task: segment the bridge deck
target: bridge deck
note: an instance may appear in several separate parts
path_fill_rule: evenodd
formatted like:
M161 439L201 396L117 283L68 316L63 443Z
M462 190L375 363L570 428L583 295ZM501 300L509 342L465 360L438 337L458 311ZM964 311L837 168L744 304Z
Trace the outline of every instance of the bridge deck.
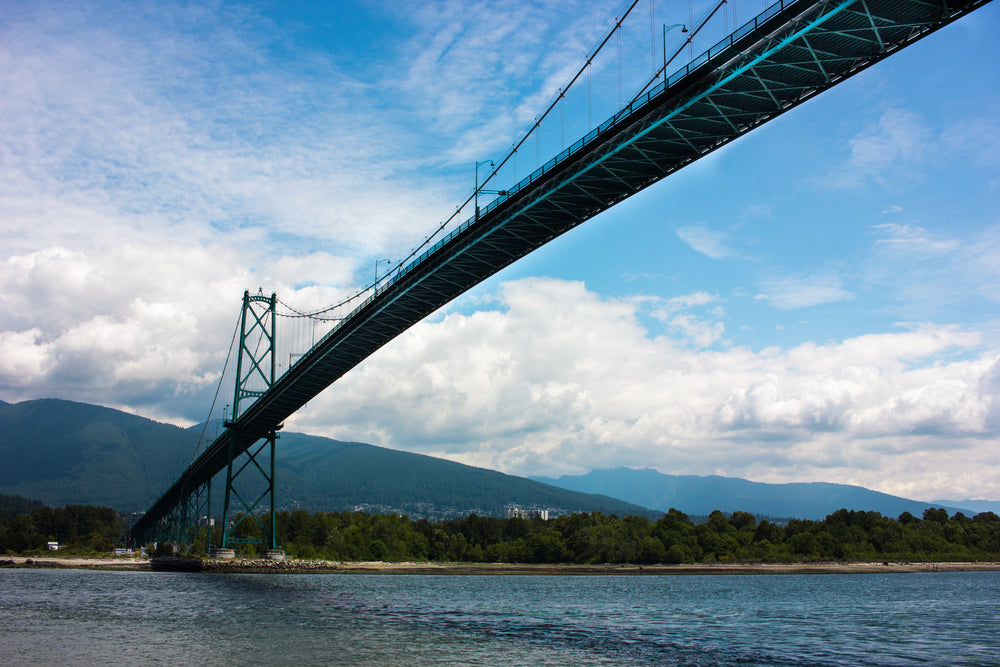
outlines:
M984 4L990 0L784 0L777 3L596 128L511 189L403 269L306 353L190 466L134 527L136 535L150 534L155 524L169 515L192 492L226 467L231 445L234 456L244 451L312 398L407 328L506 266L622 200Z

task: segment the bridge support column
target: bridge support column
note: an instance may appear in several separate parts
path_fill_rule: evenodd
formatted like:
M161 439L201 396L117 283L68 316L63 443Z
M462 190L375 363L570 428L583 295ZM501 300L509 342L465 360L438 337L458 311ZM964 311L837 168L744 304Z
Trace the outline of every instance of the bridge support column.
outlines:
M235 459L232 455L233 447L231 443L227 471L223 518L221 549L230 549L237 544L260 544L268 552L275 552L272 557L279 558L276 531L275 486L275 445L278 435L276 431L271 431L261 442L248 448L243 456ZM260 535L249 535L237 529L247 520L257 525ZM254 469L258 474L253 474Z
M184 504L182 523L183 529L180 542L191 546L193 552L196 543L201 542L200 547L205 550L209 549L211 544L211 534L213 522L211 515L211 479L209 481L201 485L188 495L187 500Z

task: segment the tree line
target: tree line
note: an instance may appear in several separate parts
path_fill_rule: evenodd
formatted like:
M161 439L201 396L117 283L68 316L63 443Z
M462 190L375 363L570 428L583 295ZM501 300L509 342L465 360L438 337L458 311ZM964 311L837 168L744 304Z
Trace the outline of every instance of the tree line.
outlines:
M290 557L298 559L534 563L671 563L853 561L1000 561L1000 518L991 511L968 517L959 512L950 517L944 509L928 509L919 518L907 512L894 519L874 512L840 510L819 521L793 519L783 523L758 519L747 512L715 512L699 523L673 508L655 520L637 516L618 516L599 512L568 514L550 520L470 516L442 521L412 520L405 516L342 512L283 511L276 515L277 541ZM44 553L48 541L60 542L60 550L77 556L109 552L124 533L128 520L110 509L76 505L56 509L11 496L0 496L0 554ZM232 536L242 538L262 537L257 522L243 521ZM204 535L182 549L198 555L206 553L208 541ZM221 528L217 525L210 543L219 544ZM254 555L255 546L239 545L245 555Z
M113 549L123 533L124 519L114 509L81 505L70 505L60 508L54 508L18 496L0 495L0 554L38 554L48 550L47 542L59 542L60 552L81 556L105 554Z
M968 517L959 512L950 518L944 509L927 509L919 519L908 512L893 519L874 512L840 510L819 521L793 519L784 524L758 519L746 512L713 512L704 522L695 523L685 514L673 508L655 521L643 517L606 515L599 512L564 515L550 520L471 516L431 523L425 520L410 521L406 516L338 512L310 514L304 511L282 512L276 516L277 540L289 556L302 559L412 561L454 561L524 563L653 563L854 561L955 561L1000 560L1000 519L992 511ZM246 521L244 537L251 537L257 525Z

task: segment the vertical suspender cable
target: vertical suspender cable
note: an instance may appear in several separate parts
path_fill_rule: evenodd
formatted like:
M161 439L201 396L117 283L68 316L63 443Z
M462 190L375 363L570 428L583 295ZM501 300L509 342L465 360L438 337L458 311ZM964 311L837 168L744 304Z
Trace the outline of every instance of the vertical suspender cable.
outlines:
M621 27L620 23L617 30L617 43L618 65L618 96L619 98L618 105L619 110L623 106L622 83L622 48Z
M689 17L688 26L692 26L694 24L693 17L693 0L688 0L689 8ZM689 54L689 61L693 59L693 42L690 34L688 38Z
M540 162L540 135L541 133L539 124L537 121L534 129L536 141L536 163L535 168L538 169Z
M588 62L587 69L588 67L588 125L587 123L588 130L593 129L592 118L592 62Z
M561 94L560 99L560 151L565 147L565 96Z
M650 26L651 48L651 70L655 77L656 67L656 48L654 26L654 0L650 0L649 4L650 14Z

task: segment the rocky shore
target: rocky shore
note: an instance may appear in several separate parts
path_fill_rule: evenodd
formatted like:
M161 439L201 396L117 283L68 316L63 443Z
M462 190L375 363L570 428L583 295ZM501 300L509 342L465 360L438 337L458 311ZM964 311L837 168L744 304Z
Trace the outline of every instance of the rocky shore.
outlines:
M234 560L183 558L89 558L45 557L31 558L8 556L0 558L0 568L66 568L96 570L132 570L219 573L282 573L297 574L320 573L415 574L483 574L506 575L530 574L591 575L688 575L711 574L813 574L950 572L967 571L1000 571L1000 562L953 562L949 563L877 562L759 563L660 565L610 565L407 562L346 562L311 560L280 560L248 559Z

